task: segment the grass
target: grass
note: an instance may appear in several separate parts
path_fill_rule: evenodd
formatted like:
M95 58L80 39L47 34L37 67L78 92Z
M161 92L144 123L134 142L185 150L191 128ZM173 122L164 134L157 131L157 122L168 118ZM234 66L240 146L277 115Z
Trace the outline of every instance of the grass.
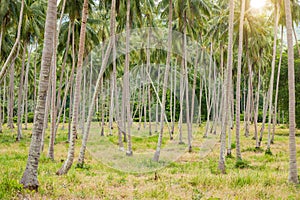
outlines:
M235 141L232 141L232 157L226 157L226 174L220 174L218 169L219 146L219 140L212 150L203 157L199 156L201 145L205 140L202 136L205 126L199 127L194 126L193 153L188 153L185 148L178 160L172 160L155 172L153 171L141 173L126 173L111 167L106 163L102 163L91 154L91 150L87 151L85 165L81 168L75 167L81 143L81 137L77 140L74 164L67 175L59 176L54 173L60 168L67 155L67 130L59 130L56 140L55 149L55 161L51 161L46 157L48 148L49 137L46 137L45 148L41 155L38 172L39 192L31 192L23 189L19 182L26 165L27 158L30 142L30 137L32 125L30 125L28 130L23 130L24 136L21 142L15 142L16 130L11 131L4 127L4 131L0 136L0 199L121 199L300 199L300 187L294 186L288 183L288 129L284 128L276 129L279 133L275 135L275 144L271 145L272 155L265 154L266 146L266 133L263 138L262 147L259 151L255 149L255 141L250 138L245 138L241 133L241 147L243 160L235 160ZM132 159L137 158L140 151L149 151L151 156L155 148L157 140L157 135L145 138L139 137L133 138L134 155ZM114 135L107 138L113 145L117 144L116 129L113 129ZM139 164L156 167L156 163L145 160ZM165 134L163 146L168 147L168 134ZM298 165L300 167L300 153L299 145L297 151ZM142 136L147 134L146 130L140 129ZM99 140L94 140L94 145L99 144ZM296 137L298 145L300 138Z

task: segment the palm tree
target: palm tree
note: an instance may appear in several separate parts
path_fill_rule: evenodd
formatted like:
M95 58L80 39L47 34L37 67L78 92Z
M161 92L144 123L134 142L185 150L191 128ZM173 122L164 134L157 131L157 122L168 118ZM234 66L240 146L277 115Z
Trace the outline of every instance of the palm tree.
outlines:
M297 163L296 150L295 131L295 87L294 66L294 54L293 43L292 22L291 9L290 4L290 0L285 0L285 4L286 24L287 31L288 53L288 74L289 96L289 131L290 129L289 138L289 154L290 152L289 161L289 178L288 178L290 182L296 184L300 181L298 180Z
M130 126L131 126L130 98L129 78L129 74L130 54L129 50L130 30L130 0L127 0L126 3L127 7L126 14L126 48L125 63L124 76L123 93L124 99L125 111L126 115L125 118L127 118L127 130L126 130L128 142L127 144L128 146L126 153L127 156L132 156L132 150Z
M48 84L50 73L49 74L50 69L53 51L53 45L54 35L56 20L56 0L49 0L48 3L46 20L45 25L45 32L43 52L42 57L42 61L40 73L40 77L38 95L37 104L35 112L35 119L32 133L32 137L29 152L26 168L21 179L20 183L23 184L24 188L37 191L39 186L37 178L39 160L40 156L41 142L42 136L42 132L44 125L45 105L47 96Z
M82 71L83 58L85 47L85 40L86 26L88 11L88 0L84 0L83 4L82 13L82 17L80 34L79 45L78 57L77 68L74 99L72 114L72 132L70 136L70 143L67 158L62 167L58 170L56 174L59 175L65 174L68 172L72 165L74 159L75 147L75 141L78 130L77 126L78 118L78 110L79 108L81 87Z
M154 161L158 161L159 159L162 141L163 134L164 122L165 109L166 99L167 85L169 72L170 66L171 57L172 39L172 13L173 7L172 0L169 0L169 7L168 26L168 49L167 56L166 67L165 71L164 76L162 95L161 114L160 118L161 120L159 137L158 138L158 142L155 154L153 159Z
M275 0L275 4L274 19L274 39L273 48L272 67L270 81L269 107L269 111L268 126L268 137L267 150L265 151L270 151L271 137L271 123L273 111L273 95L274 79L275 69L276 59L277 41L277 34L279 19L278 10L279 12L277 0Z
M239 38L238 55L237 74L236 93L236 153L237 159L242 159L240 149L240 91L241 71L242 62L243 48L243 30L244 22L245 4L245 0L241 0L241 12L240 16L239 33Z
M227 69L227 77L225 80L225 89L224 94L225 92L224 99L225 97L224 112L224 119L222 123L221 140L220 154L219 161L218 169L222 172L220 173L225 173L225 159L226 139L226 130L227 126L228 116L227 116L230 111L230 105L229 107L230 101L229 102L231 90L230 85L232 74L233 54L233 31L234 11L234 0L230 0L229 3L229 18L228 39L228 48Z

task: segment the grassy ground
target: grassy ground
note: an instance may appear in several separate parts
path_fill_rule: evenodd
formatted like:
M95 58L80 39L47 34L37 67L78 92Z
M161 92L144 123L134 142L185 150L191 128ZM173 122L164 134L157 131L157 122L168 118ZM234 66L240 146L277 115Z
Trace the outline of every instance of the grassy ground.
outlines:
M55 162L46 158L49 138L46 138L46 144L39 163L39 181L40 185L38 193L23 190L19 182L26 165L30 141L31 125L28 130L24 130L24 139L20 142L15 142L16 131L10 131L4 127L4 133L0 134L0 199L19 199L23 198L36 199L300 199L300 187L287 183L288 171L288 128L281 126L276 129L275 143L271 148L273 155L265 155L264 151L260 152L255 151L255 140L241 136L241 142L242 156L245 161L238 169L235 158L226 158L227 174L219 174L217 170L219 150L219 140L211 151L201 157L202 145L205 141L202 137L204 128L195 128L193 144L195 150L191 153L183 152L180 158L155 172L141 173L126 173L112 168L100 162L101 154L97 156L91 156L91 149L86 156L86 165L82 168L75 168L76 158L73 166L67 175L59 176L54 174L60 167L67 154L67 131L59 130L56 141L55 150ZM157 135L147 139L134 139L134 157L140 149L154 151ZM297 142L297 150L298 166L300 166L300 139L298 131ZM75 159L78 155L81 140L77 140ZM266 132L265 134L262 149L266 149ZM113 135L109 140L114 144L117 138ZM235 148L231 153L235 157ZM164 136L167 142L168 134ZM107 158L107 152L102 156ZM164 142L164 147L169 143Z

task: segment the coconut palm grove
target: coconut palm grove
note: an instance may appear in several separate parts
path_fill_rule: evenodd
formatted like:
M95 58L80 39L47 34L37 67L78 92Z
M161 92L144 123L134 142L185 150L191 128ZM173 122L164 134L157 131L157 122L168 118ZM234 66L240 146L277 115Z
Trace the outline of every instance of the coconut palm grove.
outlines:
M76 0L0 0L0 199L232 199L300 199L299 169L300 157L300 46L298 39L300 35L300 1L294 0Z

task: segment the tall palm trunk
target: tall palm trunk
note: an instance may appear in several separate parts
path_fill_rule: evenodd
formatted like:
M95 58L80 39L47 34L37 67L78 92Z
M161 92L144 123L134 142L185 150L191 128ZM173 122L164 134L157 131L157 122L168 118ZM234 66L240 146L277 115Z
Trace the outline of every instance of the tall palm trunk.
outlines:
M72 66L70 74L70 77L68 81L67 82L66 80L67 84L64 91L64 95L62 103L62 105L60 108L56 123L55 134L56 134L60 120L60 119L63 109L66 109L66 103L68 95L69 93L70 97L69 102L70 100L69 107L69 123L70 125L72 106L72 98L73 100L72 94L73 82L74 78L75 66L75 38L74 34L75 32L74 28L75 24L74 22L71 22L72 32ZM68 141L69 141L69 137L68 136ZM69 92L70 89L70 94ZM70 134L67 135L69 136Z
M277 121L277 110L278 96L278 92L280 77L281 66L283 50L283 26L282 26L281 30L281 34L280 51L280 56L278 65L277 80L276 84L275 101L274 111L273 126L273 130L272 134L271 143L274 143L275 127L276 129Z
M258 79L258 84L256 94L256 106L254 115L254 119L255 131L254 139L257 140L258 134L258 125L257 127L258 120L259 104L260 98L260 94L261 78L261 66L259 66Z
M230 84L232 73L233 53L233 31L234 11L234 0L230 0L229 3L229 12L230 10L229 17L229 23L228 44L228 49L227 70L228 74L227 76L227 80L225 83L225 98L226 102L224 105L224 119L222 127L223 127L221 133L221 140L220 153L218 169L222 172L220 173L225 173L225 159L226 139L226 132L228 117L230 106L228 106L230 102L229 100L231 91Z
M51 117L50 134L49 147L47 156L52 160L54 160L54 150L55 132L55 126L57 114L56 105L56 71L57 67L56 66L56 54L57 30L54 34L53 54L52 60L51 79ZM56 29L56 27L55 26L55 31Z
M80 100L81 87L82 71L83 58L85 45L85 40L86 26L88 11L88 0L84 0L83 5L82 14L81 31L80 29L79 49L78 55L77 70L76 77L75 90L73 107L72 120L72 134L71 134L69 147L67 159L63 165L60 170L56 171L58 175L66 174L71 167L74 159L75 147L75 141L78 129L77 127L78 117L78 111Z
M278 7L277 0L275 2L274 28L274 38L273 49L272 66L270 82L269 107L268 127L268 138L267 147L267 151L270 151L271 139L271 125L273 110L273 95L274 79L275 69L276 59L277 41L277 34L279 18L278 11L279 10Z
M196 56L194 64L194 70L193 74L194 72L193 81L192 93L191 106L191 122L193 125L194 121L194 115L195 99L195 93L197 80L198 64L199 48L200 47L197 47L196 52Z
M31 54L32 50L30 47L28 54L28 61L26 67L25 77L24 90L24 94L25 106L23 107L25 110L25 127L24 127L26 131L28 128L28 81L29 71L31 59Z
M148 104L148 109L149 127L149 134L151 137L152 133L152 129L151 120L152 122L151 115L151 94L150 87L151 89L150 80L151 82L150 77L151 70L150 65L150 43L151 33L151 28L149 28L147 43L146 58L146 69L148 84L147 88ZM172 106L170 106L170 110L172 110ZM172 117L172 114L171 115Z
M118 95L116 79L117 72L116 67L116 50L115 21L115 11L116 1L112 0L111 12L110 21L110 29L111 39L104 55L104 48L103 46L102 58L103 56L102 63L100 72L98 75L97 81L95 86L95 90L93 94L90 99L89 103L91 104L89 108L87 120L86 127L84 131L81 148L80 147L80 152L77 163L78 166L83 166L84 162L86 146L87 146L87 142L89 135L90 128L92 120L95 107L95 103L97 107L98 101L98 95L100 90L104 72L107 67L107 64L112 47L113 49L113 70L114 84L113 84L115 96L116 106L116 118L118 126L119 132L119 146L120 150L124 150L121 133L120 123L119 118ZM93 66L92 61L92 56L91 59L91 70L90 87L90 91L91 93L92 70Z
M38 186L39 186L37 178L38 170L37 172L39 162L41 142L42 131L44 124L43 120L44 120L45 103L47 97L48 83L49 79L49 75L53 50L53 43L56 19L56 0L49 0L48 3L46 19L45 28L44 46L42 56L42 62L41 66L39 84L37 104L35 112L35 119L33 127L32 136L26 168L20 182L26 188L33 190L38 190Z
M264 94L263 112L263 114L262 125L260 130L260 134L259 141L256 143L259 144L255 147L258 148L262 145L261 144L262 140L264 131L266 118L269 104L268 100L268 96L269 92L268 90L266 94Z
M61 72L59 84L61 86L63 85L65 69L67 59L68 55L70 39L71 32L72 30L72 23L69 23L67 39L66 45L66 49L65 52L61 69ZM58 88L57 99L57 110L62 109L60 108L64 105L61 105L61 99L62 87L60 87ZM60 119L60 117L58 114L58 119ZM69 82L67 81L66 81L67 83ZM57 130L57 127L56 128Z
M188 134L188 151L191 152L192 152L192 125L190 119L191 118L190 113L189 95L188 85L189 87L188 80L188 70L187 61L187 57L186 42L187 44L186 37L186 10L184 13L184 43L183 47L184 57L184 72L185 86L186 104L186 119Z
M127 0L126 21L126 46L125 65L124 76L125 98L125 102L126 121L127 122L125 131L127 135L127 139L128 139L126 155L128 156L132 156L133 152L132 153L131 134L131 125L130 98L130 93L129 78L129 74L130 54L129 50L130 34L130 0Z
M245 0L242 0L241 3L241 12L240 16L239 33L239 37L238 56L237 74L236 91L236 155L237 159L242 159L240 147L240 109L241 101L240 103L241 95L240 97L241 89L241 69L242 65L243 47L243 28L244 24L245 4Z
M26 51L27 45L25 41L24 43L23 50L22 61L22 65L21 69L20 78L18 94L18 100L17 121L17 141L20 141L22 137L22 110L23 92L24 74L25 63L26 55Z
M295 87L294 66L294 51L293 47L292 30L292 20L290 2L289 0L285 0L286 25L287 29L288 54L288 75L289 97L289 131L290 129L289 138L289 154L290 152L289 159L289 182L296 184L299 182L297 168L296 146L295 135Z
M170 68L171 57L172 39L172 13L173 7L172 0L169 0L169 4L168 29L168 50L167 54L166 67L164 75L163 85L162 92L162 102L161 106L160 125L160 131L159 135L158 140L156 151L154 155L153 160L157 162L159 160L161 149L162 141L163 137L163 133L165 118L165 107L166 101L167 85Z

